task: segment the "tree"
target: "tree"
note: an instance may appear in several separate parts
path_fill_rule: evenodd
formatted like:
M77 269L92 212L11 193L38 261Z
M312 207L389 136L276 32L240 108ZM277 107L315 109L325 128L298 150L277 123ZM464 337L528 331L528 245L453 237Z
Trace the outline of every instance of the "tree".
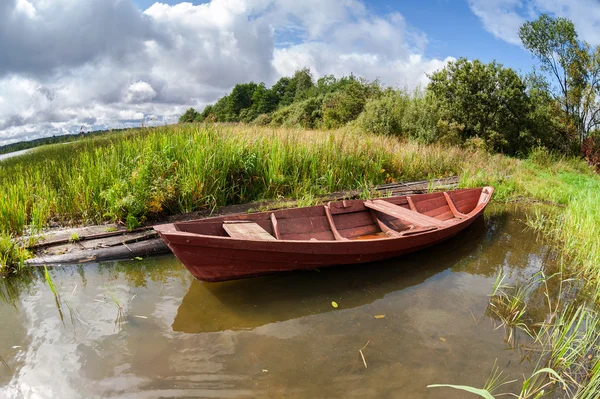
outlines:
M291 105L294 100L294 98L296 91L296 81L289 77L281 77L275 84L271 89L277 97L278 101L278 106L283 107Z
M312 96L311 92L314 87L314 84L312 74L309 68L303 68L303 69L296 71L293 78L292 78L295 82L295 86L296 90L293 102L297 102L302 101Z
M199 115L200 115L194 108L190 108L182 115L181 115L179 119L179 123L187 123L194 122Z
M573 22L565 18L558 17L554 18L543 13L537 20L528 22L521 26L519 33L522 43L540 63L540 69L555 80L558 84L558 88L552 88L549 84L547 90L561 106L566 115L576 127L579 134L579 140L581 144L588 133L600 124L600 106L598 102L598 95L600 91L600 46L596 46L593 50L588 43L579 40Z
M213 111L213 106L211 105L207 105L201 113L199 113L195 120L198 122L202 122L206 120Z
M226 104L227 121L236 122L240 120L240 112L244 109L250 108L252 105L252 97L258 85L253 82L242 84L236 84L228 97Z
M450 62L445 68L430 75L429 90L440 104L441 122L440 126L448 126L454 134L458 135L457 140L461 142L477 139L483 140L488 150L514 154L527 151L535 141L527 127L530 105L524 82L516 72L495 62L485 64L478 60L471 61L462 58L454 62Z
M212 112L217 122L226 122L231 120L234 116L228 114L228 96L224 96L217 101L212 107Z
M345 85L342 89L332 92L326 95L323 102L323 122L327 128L338 128L357 118L363 110L367 99L365 87L359 81L353 80L349 84Z
M261 82L256 89L252 97L252 106L255 110L256 115L270 113L277 109L278 104L279 100L277 93L271 89L267 89L265 84Z

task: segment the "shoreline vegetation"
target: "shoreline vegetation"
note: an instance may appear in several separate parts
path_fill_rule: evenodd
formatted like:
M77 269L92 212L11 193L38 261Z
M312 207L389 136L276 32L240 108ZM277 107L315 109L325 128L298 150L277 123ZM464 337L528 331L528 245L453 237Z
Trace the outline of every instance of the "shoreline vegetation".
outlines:
M490 300L490 316L513 336L516 330L530 337L537 369L524 380L518 398L539 398L548 393L569 398L596 398L600 389L600 318L596 312L600 300L600 176L597 172L600 162L600 106L595 98L600 95L600 49L579 40L570 20L542 15L538 20L524 24L520 32L524 47L539 61L541 72L523 76L495 62L487 64L462 58L431 75L429 87L411 92L382 86L351 75L338 79L330 75L314 81L306 68L268 88L263 84L247 83L236 85L231 93L199 112L191 108L182 116L178 125L130 130L87 137L65 144L43 146L22 156L0 161L0 275L9 276L19 273L29 253L15 238L37 232L48 226L117 222L131 229L164 216L262 200L293 198L303 205L310 205L318 196L341 190L360 190L367 196L371 187L387 182L460 176L460 187L495 186L494 202L526 200L558 205L530 207L526 223L555 247L562 257L560 274L534 276L536 281L508 283L499 275ZM500 371L495 365L484 389L451 385L489 399L505 384ZM528 315L527 302L538 288L547 300L548 314L540 320ZM577 282L575 289L561 289Z
M496 186L495 201L535 200L561 205L532 212L528 221L531 226L561 245L562 252L577 265L577 275L594 282L600 281L600 250L597 240L600 223L596 194L600 188L600 176L580 158L553 155L543 148L534 149L527 159L519 159L474 148L421 143L391 136L369 134L353 127L324 131L316 131L229 124L182 124L173 126L140 129L85 139L68 144L45 146L23 156L0 163L0 190L8 194L0 200L0 264L3 275L18 272L20 261L27 256L26 251L9 238L37 232L49 225L80 225L113 222L121 223L132 229L163 216L190 212L255 201L294 198L309 206L316 197L335 191L357 189L369 194L370 187L387 182L460 175L461 187Z

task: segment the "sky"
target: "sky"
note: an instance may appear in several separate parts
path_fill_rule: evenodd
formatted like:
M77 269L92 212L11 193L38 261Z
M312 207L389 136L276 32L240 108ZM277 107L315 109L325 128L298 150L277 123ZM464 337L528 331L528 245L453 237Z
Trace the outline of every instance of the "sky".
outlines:
M572 19L582 39L594 45L600 44L600 0L215 0L194 2L139 0L0 0L0 145L47 136L102 129L173 123L189 106L200 110L229 92L236 83L255 81L269 85L303 67L310 67L315 77L331 74L338 76L352 73L393 86L412 88L428 84L427 75L460 57L488 62L495 60L524 74L533 68L535 60L519 45L518 26L544 13Z

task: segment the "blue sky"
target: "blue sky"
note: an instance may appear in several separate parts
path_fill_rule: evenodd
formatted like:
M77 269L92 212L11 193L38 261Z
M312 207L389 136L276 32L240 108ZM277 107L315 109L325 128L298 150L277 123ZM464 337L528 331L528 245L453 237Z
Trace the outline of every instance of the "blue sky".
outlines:
M353 74L370 79L378 79L385 85L411 88L428 85L428 75L460 57L488 62L495 60L522 73L531 72L534 62L530 55L519 46L518 29L525 21L535 19L542 13L568 18L573 21L580 37L594 45L600 45L600 0L450 0L391 1L375 0L214 0L190 3L168 0L159 3L149 0L0 0L0 54L11 54L0 58L0 145L46 136L117 127L172 123L190 106L200 110L230 91L236 83L252 81L269 85L303 67L309 67L315 77L332 74L339 76Z
M517 45L508 43L485 30L481 19L472 11L467 0L422 0L418 1L404 0L391 1L387 0L368 0L363 3L376 14L383 15L393 12L400 12L409 24L427 35L429 44L425 52L426 57L443 59L449 56L456 57L466 57L470 59L479 59L485 62L490 62L494 60L523 73L528 73L534 65L534 61L528 52ZM143 10L153 5L156 0L135 0L136 5ZM180 3L180 0L163 0L162 3L173 5ZM196 5L207 3L209 1L191 1Z
M526 73L531 69L534 62L530 55L521 47L507 42L496 37L484 29L482 22L471 10L466 1L434 0L421 0L419 1L406 1L396 2L396 9L403 14L409 23L427 34L430 44L426 51L427 56L434 58L443 58L447 56L464 57L471 59L479 59L485 62L497 61L507 66ZM373 4L379 9L386 9L388 2L378 1Z

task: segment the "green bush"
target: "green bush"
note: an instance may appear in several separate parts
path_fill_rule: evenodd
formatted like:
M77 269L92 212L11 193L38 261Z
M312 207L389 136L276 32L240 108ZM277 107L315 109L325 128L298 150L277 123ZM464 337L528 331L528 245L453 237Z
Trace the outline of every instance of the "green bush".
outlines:
M253 123L260 126L265 126L269 125L272 121L272 118L270 114L260 114L259 116L254 119Z
M189 108L184 114L180 116L179 120L179 123L190 123L195 121L200 118L200 113L199 113L193 108Z
M368 100L361 115L357 120L357 124L364 130L371 133L393 135L402 135L402 119L410 99L404 96L404 92L388 90L381 97Z
M533 144L531 133L527 128L531 104L523 79L513 70L495 62L485 64L478 60L472 61L463 58L450 63L443 69L432 74L428 88L440 105L442 119L465 126L460 132L460 138L462 142L476 136L484 140L488 149L495 152L505 152L511 154L518 154L528 150Z
M300 127L312 129L319 127L322 120L322 107L323 101L322 97L313 97L299 102L295 102L291 105L278 110L273 115L271 125L289 127Z
M366 104L363 111L357 120L357 125L364 130L372 133L394 135L416 139L423 142L433 142L438 138L437 123L439 118L435 100L432 96L417 89L412 94L404 90L397 90L387 89L380 97L369 99Z
M353 80L341 90L329 93L324 97L323 106L323 122L326 128L333 129L341 127L354 120L360 115L364 108L367 99L365 86L356 80Z

